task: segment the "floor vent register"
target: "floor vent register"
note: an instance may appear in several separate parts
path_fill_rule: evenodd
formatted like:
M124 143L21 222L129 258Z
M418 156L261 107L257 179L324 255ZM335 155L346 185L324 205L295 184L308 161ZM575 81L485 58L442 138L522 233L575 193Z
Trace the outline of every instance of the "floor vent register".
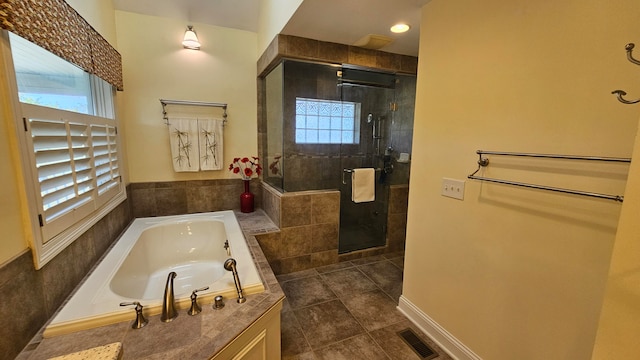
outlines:
M426 344L423 340L419 338L413 330L409 328L397 332L398 336L422 359L432 359L438 356L438 354Z

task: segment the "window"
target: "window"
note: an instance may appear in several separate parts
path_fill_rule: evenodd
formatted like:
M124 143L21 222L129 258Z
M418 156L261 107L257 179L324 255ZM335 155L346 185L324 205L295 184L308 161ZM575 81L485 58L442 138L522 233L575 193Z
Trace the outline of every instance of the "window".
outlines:
M360 103L316 99L296 98L295 137L296 144L359 144L359 131Z
M25 172L33 179L34 209L37 213L41 242L34 244L37 267L41 266L123 200L125 195L121 180L119 162L117 126L113 105L114 91L113 86L93 75L88 74L70 63L16 35L9 33L10 44L21 114L25 132L24 145Z

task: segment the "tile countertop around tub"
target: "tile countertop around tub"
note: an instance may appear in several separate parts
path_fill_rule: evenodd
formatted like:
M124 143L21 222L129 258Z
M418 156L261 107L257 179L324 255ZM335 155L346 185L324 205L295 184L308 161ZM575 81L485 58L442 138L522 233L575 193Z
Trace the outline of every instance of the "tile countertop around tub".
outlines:
M253 234L279 231L262 210L259 209L249 215L235 212L263 281L266 290L262 293L246 296L247 300L244 304L238 304L235 299L225 299L225 307L215 311L210 304L202 304L202 312L194 316L187 315L186 310L180 310L178 317L169 323L160 322L160 315L148 317L149 323L143 329L133 330L129 321L41 340L35 349L23 352L17 359L22 360L34 360L47 359L116 342L122 342L123 359L208 359L222 349L268 310L282 302L285 296L258 243Z

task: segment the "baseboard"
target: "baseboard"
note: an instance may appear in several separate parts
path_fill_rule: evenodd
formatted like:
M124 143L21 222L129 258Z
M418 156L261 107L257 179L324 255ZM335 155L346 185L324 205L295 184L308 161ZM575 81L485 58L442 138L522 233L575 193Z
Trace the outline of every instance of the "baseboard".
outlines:
M461 342L416 306L403 296L400 296L398 309L422 331L426 334L454 359L461 360L483 360L479 356Z

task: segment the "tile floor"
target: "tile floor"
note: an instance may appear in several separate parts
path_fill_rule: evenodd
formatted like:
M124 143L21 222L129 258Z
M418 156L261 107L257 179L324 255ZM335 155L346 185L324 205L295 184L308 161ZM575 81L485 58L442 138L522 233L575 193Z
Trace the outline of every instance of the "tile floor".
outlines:
M395 333L410 327L439 355L433 359L452 359L399 312L396 308L402 289L403 256L399 253L364 258L289 274L279 275L278 279L287 297L282 314L282 358L286 360L395 359L401 360L422 359Z

